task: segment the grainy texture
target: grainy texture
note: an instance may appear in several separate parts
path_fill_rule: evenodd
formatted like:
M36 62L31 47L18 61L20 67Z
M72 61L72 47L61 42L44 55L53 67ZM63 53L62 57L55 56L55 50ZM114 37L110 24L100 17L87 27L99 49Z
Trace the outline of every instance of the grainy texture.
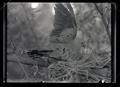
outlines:
M72 3L72 7L74 12L74 14L72 13L72 17L74 15L77 26L76 30L77 33L75 38L68 43L51 43L50 40L50 33L53 31L54 27L54 21L55 15L56 14L52 13L54 8L54 3L40 3L38 8L31 8L31 3L8 3L8 7L7 18L8 22L7 27L7 61L8 59L7 65L8 73L7 71L8 78L6 79L10 82L16 82L14 81L23 82L39 82L43 81L48 82L61 82L66 83L64 82L85 83L97 83L101 80L103 79L107 82L111 82L111 47L110 43L111 31L111 24L110 20L111 16L110 12L111 12L110 4L108 3L97 3L99 4L91 3ZM26 53L32 50L36 50L40 52L44 50L53 50L53 52L49 53L49 54L40 55L36 52L30 56Z

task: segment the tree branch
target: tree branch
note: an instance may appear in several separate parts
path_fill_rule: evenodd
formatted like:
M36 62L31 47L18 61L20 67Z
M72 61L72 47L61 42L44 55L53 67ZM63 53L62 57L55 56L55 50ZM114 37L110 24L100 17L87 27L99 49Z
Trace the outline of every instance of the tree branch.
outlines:
M10 62L16 62L28 65L36 65L37 64L39 66L44 67L48 67L50 63L46 61L43 60L45 59L40 59L37 61L36 61L31 58L25 58L20 56L14 55L8 55L7 59L9 63ZM50 59L52 59L56 61L66 61L66 60L53 57L48 57L48 61ZM17 59L18 57L19 59L19 60ZM21 58L19 58L19 57L20 57Z
M8 62L15 62L24 64L29 65L34 65L38 64L40 66L45 67L49 66L45 63L41 63L40 61L38 62L33 60L29 58L25 58L21 57L20 60L18 60L16 59L20 56L13 55L12 56L8 56L7 58Z
M106 23L105 18L103 14L103 12L101 12L99 8L95 2L94 4L97 10L100 14L103 22L106 29L107 34L109 38L110 43L111 41L111 37L108 24Z
M28 75L23 66L20 62L18 62L18 63L22 69L27 79L28 79ZM18 49L15 45L13 41L14 40L10 40L12 45L15 50L15 53ZM14 60L18 61L20 61L20 59L18 57ZM9 60L9 57L7 57L7 60Z

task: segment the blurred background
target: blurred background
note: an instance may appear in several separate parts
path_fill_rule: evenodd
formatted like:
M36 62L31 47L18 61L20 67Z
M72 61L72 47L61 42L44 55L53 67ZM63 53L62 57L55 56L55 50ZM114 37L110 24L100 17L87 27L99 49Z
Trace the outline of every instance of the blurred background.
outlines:
M8 59L7 66L7 80L13 82L17 81L21 82L28 81L28 82L33 81L41 82L42 81L55 81L66 82L87 83L96 83L100 81L100 80L104 80L107 82L111 82L111 46L110 42L111 38L111 4L109 3L71 3L72 6L75 13L77 25L77 35L73 44L53 44L49 42L49 37L50 33L54 28L53 24L55 12L54 9L54 4L56 3L11 3L11 2L7 4L7 61ZM49 63L45 62L45 58L43 58L43 61L39 60L35 61L28 57L25 53L28 50L37 50L50 49L54 49L58 48L61 50L57 51L57 50L51 54L52 55L50 56L69 60L68 61L68 62L59 61L55 62L51 59L52 63L48 64ZM65 47L65 54L63 54L63 50ZM45 66L45 64L47 65L49 66Z

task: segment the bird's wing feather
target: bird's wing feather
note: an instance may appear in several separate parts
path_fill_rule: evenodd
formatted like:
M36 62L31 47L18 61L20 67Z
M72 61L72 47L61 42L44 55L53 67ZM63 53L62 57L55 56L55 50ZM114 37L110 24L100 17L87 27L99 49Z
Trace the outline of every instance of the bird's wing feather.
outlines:
M70 10L70 11L62 4L56 4L55 7L55 13L54 26L55 29L53 29L60 32L58 33L62 32L65 28L74 28L75 24L74 26L75 22L75 17L73 16L74 14L73 10L70 4L69 3L68 7Z
M76 26L77 26L75 18L75 15L72 7L70 3L67 3L67 6L71 13L74 20L75 27Z

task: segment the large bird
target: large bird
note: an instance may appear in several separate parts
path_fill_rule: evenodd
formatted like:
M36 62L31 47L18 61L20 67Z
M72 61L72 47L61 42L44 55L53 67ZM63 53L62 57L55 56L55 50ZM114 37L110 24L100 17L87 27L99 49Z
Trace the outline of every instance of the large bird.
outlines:
M54 24L54 28L51 33L50 36L50 42L55 43L69 43L74 40L77 34L77 26L75 18L75 15L72 7L70 3L63 4L61 3L57 3L59 4L55 4L54 10L55 10Z
M60 49L63 49L59 52L64 51L61 53L65 54L66 52L66 48L65 50L64 45L68 45L67 43L75 42L73 41L76 37L77 33L77 26L75 18L75 15L72 7L70 3L63 4L61 3L57 3L59 4L55 4L54 11L55 9L54 22L54 28L50 34L49 38L51 43L53 44L53 43L57 44L55 43L59 43L64 46L62 48L60 47ZM56 50L51 51L50 49L50 51L48 50L44 51L40 50L31 50L33 51L28 51L27 53L29 56L34 58L39 57L47 56L47 58L49 54L50 56L52 53L57 55L58 56L54 56L58 59L59 59L59 54L53 52L56 52ZM58 49L59 47L59 46L57 47ZM53 54L52 57L54 57Z

